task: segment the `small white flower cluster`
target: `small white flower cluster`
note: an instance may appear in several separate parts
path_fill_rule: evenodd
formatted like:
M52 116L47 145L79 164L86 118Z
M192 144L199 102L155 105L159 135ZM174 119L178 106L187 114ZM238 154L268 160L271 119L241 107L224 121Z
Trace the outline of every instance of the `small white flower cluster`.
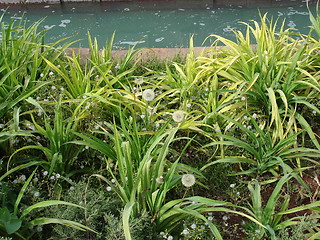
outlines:
M209 215L207 219L207 220L211 222L212 220L213 222L212 212L208 212L208 216ZM207 223L206 224L207 226Z
M164 180L164 178L165 177L161 176L157 178L156 177L156 182L159 184L163 184Z
M18 178L13 181L14 184L23 183L26 181L26 176L24 175L20 175Z
M165 233L166 232L160 232L160 237L161 235L163 239L172 240L173 240L173 236L170 235Z
M35 130L35 126L29 123L26 124L27 128L31 129L33 132Z
M134 83L137 85L142 85L144 82L143 78L138 78L134 80Z
M183 230L182 233L184 235L190 234L189 233L189 229L187 228Z

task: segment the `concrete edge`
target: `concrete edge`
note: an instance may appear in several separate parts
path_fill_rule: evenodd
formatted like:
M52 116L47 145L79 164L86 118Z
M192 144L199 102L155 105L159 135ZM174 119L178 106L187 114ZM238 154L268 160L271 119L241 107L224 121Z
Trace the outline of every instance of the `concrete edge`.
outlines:
M143 48L139 49L138 53L134 56L134 60L142 63L151 60L158 60L160 61L171 60L177 57L184 59L191 50L188 48ZM65 50L65 51L68 56L70 56L74 53L80 56L83 64L86 59L90 57L90 52L89 48L69 48ZM121 61L126 55L129 50L112 50L112 57L117 61ZM211 47L194 47L194 52L195 56L206 54Z

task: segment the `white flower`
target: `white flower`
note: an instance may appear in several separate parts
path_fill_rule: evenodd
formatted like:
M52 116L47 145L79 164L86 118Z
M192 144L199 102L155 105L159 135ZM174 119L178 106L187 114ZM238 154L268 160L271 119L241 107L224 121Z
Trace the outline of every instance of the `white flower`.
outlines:
M116 182L115 179L111 179L111 182L114 183Z
M62 87L59 89L62 91L66 90Z
M4 124L0 124L0 129L4 128Z
M47 176L48 175L48 171L44 171L43 174L43 176Z
M252 117L255 118L257 118L259 116L255 113L253 113Z
M210 221L214 220L213 219L212 215L211 217L210 215L207 219Z
M237 184L230 184L230 188L234 188L236 185Z
M242 117L246 120L249 118L246 116Z
M153 90L151 89L147 89L143 91L142 95L143 99L147 101L151 101L155 98L155 94Z
M184 112L180 110L178 110L174 112L172 116L173 120L178 123L183 121L184 119Z
M166 234L164 232L160 232L160 235L163 236Z
M226 131L230 130L231 126L229 125L227 125L225 129L225 131Z
M252 129L252 127L253 126L249 125L247 127L248 130Z
M39 197L40 195L40 193L38 191L34 193L34 197Z
M190 227L192 228L190 229L196 229L196 224L192 224Z
M189 233L188 229L185 229L181 232L185 235L187 235Z
M138 78L134 80L134 83L138 85L142 85L144 82L145 81L141 78Z
M146 117L144 116L146 115L142 114L140 115L141 119L144 119Z
M167 240L173 240L173 236L169 235L167 238Z
M183 185L186 187L190 187L194 185L195 183L195 179L194 175L190 174L185 174L183 175L181 180Z
M190 108L191 106L191 104L189 103L185 105L187 106L185 107Z
M159 176L161 177L156 178L156 182L159 184L163 184L163 176Z
M50 179L50 180L54 180L55 178L55 176L51 176Z
M314 114L316 114L316 111L314 110L311 112Z
M41 232L43 230L41 226L39 226L35 229L37 229L37 232Z
M55 74L52 72L53 71L49 72L49 76L53 76Z
M225 221L229 220L228 219L228 215L227 217L226 215L221 218Z
M59 173L57 173L55 177L58 179L61 177Z
M242 99L240 100L245 101L246 99L246 97L244 96L240 98Z
M42 73L41 72L40 77L44 77L44 74Z
M111 191L113 189L109 186L107 187L106 188L107 191Z
M118 69L120 69L120 65L118 64L113 68Z
M25 175L21 175L20 178L20 179L23 183L26 179L26 176Z
M73 191L74 189L73 185L72 187L71 185L70 190Z
M56 86L52 86L51 89L54 90L56 89Z

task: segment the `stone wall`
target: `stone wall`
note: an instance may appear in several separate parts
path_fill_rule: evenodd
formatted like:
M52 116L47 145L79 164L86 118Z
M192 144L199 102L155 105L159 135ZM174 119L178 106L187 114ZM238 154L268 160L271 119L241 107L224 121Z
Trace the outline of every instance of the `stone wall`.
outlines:
M59 4L65 2L106 2L125 1L123 0L0 0L0 4L9 4L7 5L14 4L33 4L40 3L55 4ZM234 4L246 5L252 3L267 3L271 4L274 3L289 2L304 3L307 1L311 2L315 2L318 0L212 0L212 3L217 5ZM138 0L141 1L151 1L149 0ZM133 0L124 0L127 1L135 1Z
M42 3L55 4L59 4L65 2L101 2L116 1L114 0L0 0L0 3L5 4L29 4Z

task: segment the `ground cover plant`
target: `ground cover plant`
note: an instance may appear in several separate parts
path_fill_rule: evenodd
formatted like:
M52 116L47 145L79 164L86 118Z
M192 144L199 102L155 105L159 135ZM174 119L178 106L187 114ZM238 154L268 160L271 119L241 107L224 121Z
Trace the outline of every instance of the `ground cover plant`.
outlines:
M27 27L23 22L2 24L0 83L0 239L245 239L320 239L320 195L319 163L320 157L320 94L319 53L320 49L319 26L320 17L310 14L311 26L310 35L298 37L281 23L268 19L267 15L261 16L261 22L246 23L246 32L235 32L235 42L213 34L213 45L199 56L194 55L192 37L190 41L190 51L186 58L148 63L138 60L139 49L130 49L124 59L112 59L112 37L100 51L96 40L89 35L90 55L89 59L81 59L78 53L64 54L70 42L60 46L62 40L51 44L44 44L45 32L38 30L41 21Z

